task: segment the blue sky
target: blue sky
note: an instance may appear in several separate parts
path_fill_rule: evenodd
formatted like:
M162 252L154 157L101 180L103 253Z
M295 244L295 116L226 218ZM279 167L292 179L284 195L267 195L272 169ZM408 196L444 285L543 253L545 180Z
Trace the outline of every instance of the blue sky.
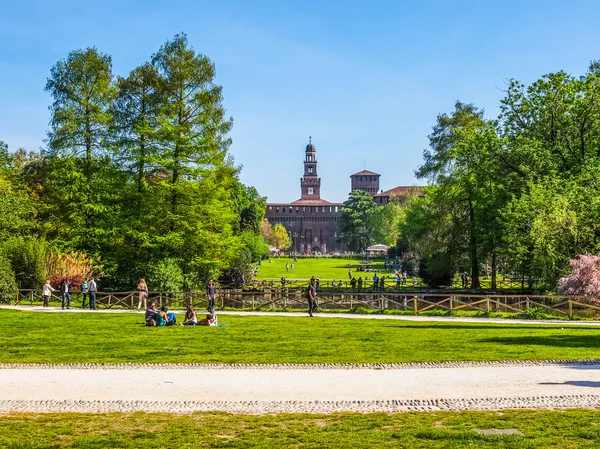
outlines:
M234 120L232 154L242 167L241 181L255 186L273 203L299 199L304 148L311 134L317 150L323 198L332 201L345 201L350 187L349 175L365 168L381 174L381 189L423 183L413 177L437 114L450 111L457 99L483 107L489 117L496 117L507 79L516 78L528 84L547 72L563 70L578 76L584 73L591 59L600 59L599 2L591 1L360 1L230 1L226 2L182 1L2 1L2 26L0 30L0 138L13 150L22 147L35 150L42 147L49 120L48 106L52 100L43 90L51 66L74 49L96 46L100 51L112 55L114 74L123 76L148 59L170 37L184 31L194 48L210 57L216 66L218 83L224 86L225 107Z

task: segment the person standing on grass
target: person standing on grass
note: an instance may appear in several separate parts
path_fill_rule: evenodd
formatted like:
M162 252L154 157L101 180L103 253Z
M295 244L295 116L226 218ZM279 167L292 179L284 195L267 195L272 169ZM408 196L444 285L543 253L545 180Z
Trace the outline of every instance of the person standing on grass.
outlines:
M96 303L97 285L93 277L91 277L88 282L88 294L90 302L90 310L96 310Z
M357 282L358 288L358 292L360 293L362 288L362 284L363 282L362 277L359 277Z
M378 287L379 276L378 278L376 271L372 278L373 282L373 290L376 291Z
M88 285L87 280L84 280L80 286L80 290L82 294L82 308L85 309L86 307L86 301L88 293L88 289L89 289Z
M43 303L43 307L48 307L49 300L51 296L52 292L56 291L55 290L50 284L50 280L47 280L43 286L42 289Z
M350 281L353 277L352 269L349 269L348 274Z
M65 308L65 299L67 304L67 309L70 309L70 284L69 280L65 278L60 285L61 298L62 302L62 310L66 309Z
M214 311L215 302L216 294L216 284L214 280L210 280L207 286L207 292L208 304L207 311L212 314Z
M138 311L142 310L141 309L142 301L145 309L147 308L148 286L143 278L141 278L137 287L138 295Z
M310 280L310 284L307 291L307 297L309 309L308 313L313 318L313 312L317 310L318 305L317 304L317 293L316 280L313 276Z
M351 286L352 288L352 292L354 293L356 288L356 284L357 282L356 278L352 277L350 281Z
M385 276L382 275L382 276L379 281L379 287L380 291L384 291L385 285Z

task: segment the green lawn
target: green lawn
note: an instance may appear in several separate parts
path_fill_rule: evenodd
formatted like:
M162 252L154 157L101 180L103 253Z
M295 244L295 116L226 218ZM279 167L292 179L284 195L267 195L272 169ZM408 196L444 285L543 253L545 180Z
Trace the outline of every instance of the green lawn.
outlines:
M257 280L276 281L275 286L280 287L279 281L282 276L291 281L287 287L304 286L312 276L317 277L321 280L321 287L329 288L332 280L336 280L336 284L343 280L346 288L349 280L348 271L351 267L354 277L371 278L374 273L357 271L361 259L310 258L300 258L295 264L293 258L285 257L278 258L274 257L263 261L258 267ZM384 260L375 259L369 267L377 271L379 276L386 276L386 288L392 288L396 286L394 270L384 270ZM521 289L521 281L502 280L500 276L497 281L497 289ZM418 278L409 277L406 284L402 288L412 289L425 287ZM491 288L491 279L482 277L480 281L482 290ZM453 288L459 288L461 281L457 279ZM370 281L363 286L371 286ZM294 263L294 271L290 267ZM288 264L288 270L284 267Z
M278 258L274 257L264 261L258 268L258 279L280 279L283 275L287 278L308 280L312 275L321 279L333 280L332 279L348 281L349 279L348 275L349 265L353 265L352 271L356 277L362 275L364 279L365 273L356 271L361 260L357 259L311 258L300 258L295 264L292 258L284 257ZM371 267L379 271L383 271L383 261L377 260L371 264ZM294 263L294 270L292 273L291 266ZM393 272L385 271L386 274L393 274ZM284 267L289 264L288 271Z
M600 444L600 413L590 410L550 411L459 412L344 414L319 415L301 414L242 415L219 413L175 414L118 413L108 414L11 414L0 417L0 447L11 449L33 449L66 448L89 449L116 448L317 448L468 448L561 448L597 448ZM492 429L518 429L524 436L486 436L476 433L473 429Z
M387 320L328 318L301 316L278 317L264 316L220 316L220 322L229 326L216 328L192 327L149 328L142 325L144 314L44 313L1 309L0 314L0 345L3 349L0 363L109 363L130 362L165 363L169 362L208 363L361 363L555 359L600 358L600 327L540 325L422 322Z

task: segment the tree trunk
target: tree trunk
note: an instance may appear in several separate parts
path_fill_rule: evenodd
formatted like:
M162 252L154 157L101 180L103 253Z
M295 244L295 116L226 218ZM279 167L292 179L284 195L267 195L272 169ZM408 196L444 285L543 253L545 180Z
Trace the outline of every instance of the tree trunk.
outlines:
M475 212L472 201L469 201L469 208L470 230L470 241L471 263L471 275L472 279L471 286L472 289L480 289L479 268L479 264L477 252L477 238L475 226Z
M497 280L496 282L497 274L497 258L496 253L494 250L492 254L491 275L491 289L496 289L497 287Z

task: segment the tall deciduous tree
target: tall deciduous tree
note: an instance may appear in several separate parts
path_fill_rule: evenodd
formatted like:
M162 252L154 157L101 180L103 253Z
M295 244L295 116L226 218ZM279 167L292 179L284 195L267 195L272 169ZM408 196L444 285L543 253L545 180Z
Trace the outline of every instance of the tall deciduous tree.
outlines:
M360 252L364 251L372 242L373 225L371 219L373 213L377 206L369 194L361 190L354 190L350 195L348 200L344 204L339 223L341 234L341 240L350 248L355 251Z
M46 88L53 98L51 113L51 128L48 134L48 145L52 159L45 197L51 201L45 204L51 208L48 233L50 237L59 238L64 245L99 254L104 243L111 238L111 225L101 221L113 218L116 191L115 185L122 184L114 179L107 149L111 108L116 92L113 83L111 68L111 57L100 53L94 48L72 51L65 60L61 60L52 67Z
M84 172L89 182L91 178L93 161L105 153L112 106L116 91L113 84L111 56L99 53L94 47L71 52L66 59L61 60L52 67L50 77L47 82L46 89L54 99L51 108L51 129L48 133L48 143L51 150L60 154L81 157L84 161Z
M214 83L215 72L213 63L205 56L197 53L189 46L186 35L178 35L166 42L152 58L152 64L158 72L158 89L161 99L156 131L157 148L155 162L156 175L153 180L156 203L154 220L157 231L156 242L162 246L165 255L180 260L185 272L190 274L185 284L191 285L216 274L240 253L243 245L234 232L237 218L231 191L234 187L238 170L234 166L227 152L231 141L228 135L232 125L232 119L227 117L222 104L222 87Z

